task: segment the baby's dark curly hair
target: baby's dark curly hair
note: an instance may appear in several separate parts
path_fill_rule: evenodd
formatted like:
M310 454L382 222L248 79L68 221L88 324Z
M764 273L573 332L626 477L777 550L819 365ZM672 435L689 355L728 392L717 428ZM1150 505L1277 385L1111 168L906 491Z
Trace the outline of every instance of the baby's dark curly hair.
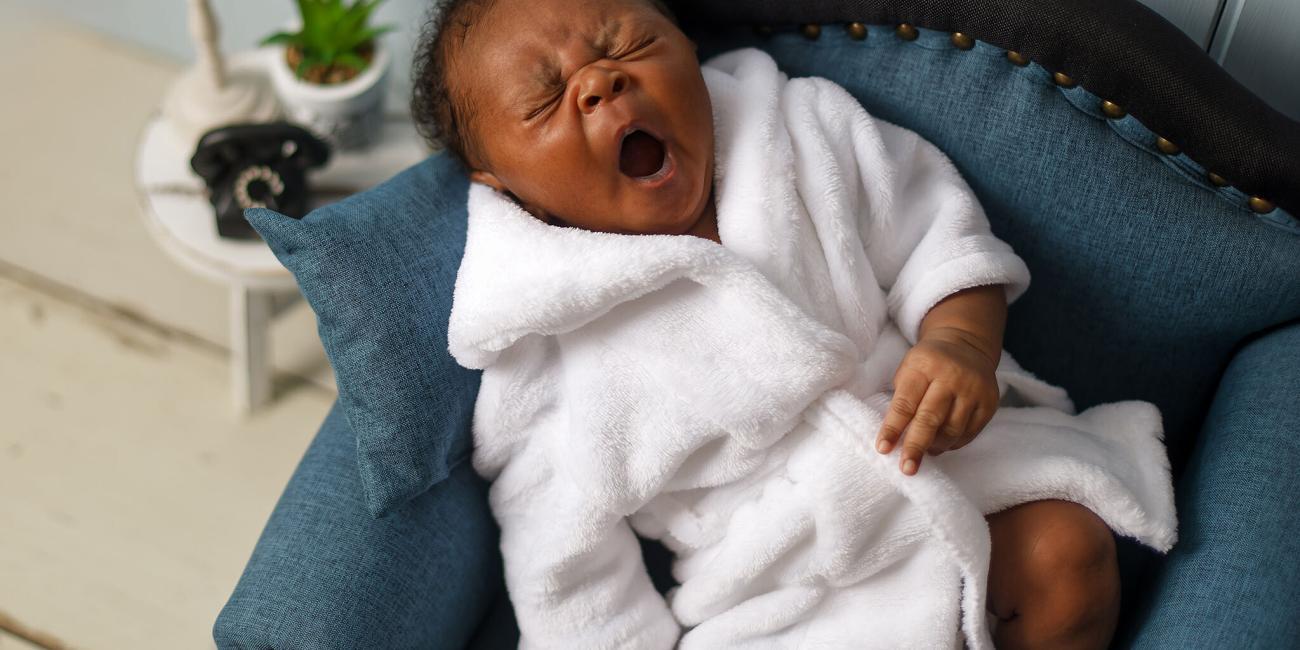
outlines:
M413 61L410 110L418 132L434 148L442 147L467 167L469 144L466 121L469 111L452 97L447 84L447 68L463 41L470 26L489 9L495 0L435 0L431 5L416 46Z
M447 84L447 71L465 38L470 27L490 9L496 0L434 0L426 18L413 56L411 111L417 130L431 147L444 149L468 168L471 157L481 161L476 148L469 122L473 111L464 98L453 94ZM650 5L676 23L676 17L662 0L646 0Z

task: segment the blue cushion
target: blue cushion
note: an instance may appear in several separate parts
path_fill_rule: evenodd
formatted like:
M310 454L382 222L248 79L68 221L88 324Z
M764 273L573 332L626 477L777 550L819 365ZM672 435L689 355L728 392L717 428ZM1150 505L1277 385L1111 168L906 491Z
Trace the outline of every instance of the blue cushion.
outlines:
M451 463L469 450L469 425L480 373L461 368L448 355L446 330L454 283L465 243L468 180L462 168L447 156L433 156L373 189L316 210L299 221L265 209L249 209L245 216L293 275L317 316L320 337L335 374L341 407L355 435L360 482L370 512L379 517L446 477Z

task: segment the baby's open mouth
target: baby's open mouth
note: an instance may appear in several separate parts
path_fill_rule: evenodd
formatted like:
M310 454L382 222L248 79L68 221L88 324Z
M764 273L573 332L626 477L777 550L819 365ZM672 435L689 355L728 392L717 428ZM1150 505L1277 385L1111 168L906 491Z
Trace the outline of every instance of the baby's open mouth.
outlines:
M666 150L664 144L658 138L643 130L633 129L624 136L621 143L619 166L622 173L633 178L644 178L654 175L664 167L666 162Z

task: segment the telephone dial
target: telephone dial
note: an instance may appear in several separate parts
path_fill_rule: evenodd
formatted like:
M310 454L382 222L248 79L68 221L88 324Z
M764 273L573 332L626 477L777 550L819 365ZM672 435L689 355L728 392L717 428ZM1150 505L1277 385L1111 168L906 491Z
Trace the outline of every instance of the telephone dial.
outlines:
M255 239L260 237L243 216L245 208L262 207L299 219L306 213L309 191L305 171L321 166L328 160L330 153L328 145L301 127L285 122L230 125L210 130L201 137L190 163L193 170L204 179L215 214L218 233L221 237Z

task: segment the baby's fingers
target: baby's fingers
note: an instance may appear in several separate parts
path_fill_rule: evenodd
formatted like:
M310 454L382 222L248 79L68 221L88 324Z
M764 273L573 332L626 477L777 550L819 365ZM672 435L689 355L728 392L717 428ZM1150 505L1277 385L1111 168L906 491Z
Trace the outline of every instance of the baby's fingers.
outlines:
M887 454L892 450L906 427L916 412L929 385L929 380L920 374L905 371L895 378L895 392L881 428L878 433L876 447L880 453Z
M983 429L988 423L991 418L992 409L987 409L983 406L977 406L973 412L970 420L967 425L967 432L960 442L952 446L951 450L959 449L970 443Z
M938 429L948 418L954 399L953 393L932 383L908 426L900 457L900 468L905 475L913 475L917 472L924 453L934 440Z
M934 441L927 450L931 455L938 455L946 451L959 448L965 442L970 421L976 405L972 400L958 398L954 403L945 423L941 427Z

